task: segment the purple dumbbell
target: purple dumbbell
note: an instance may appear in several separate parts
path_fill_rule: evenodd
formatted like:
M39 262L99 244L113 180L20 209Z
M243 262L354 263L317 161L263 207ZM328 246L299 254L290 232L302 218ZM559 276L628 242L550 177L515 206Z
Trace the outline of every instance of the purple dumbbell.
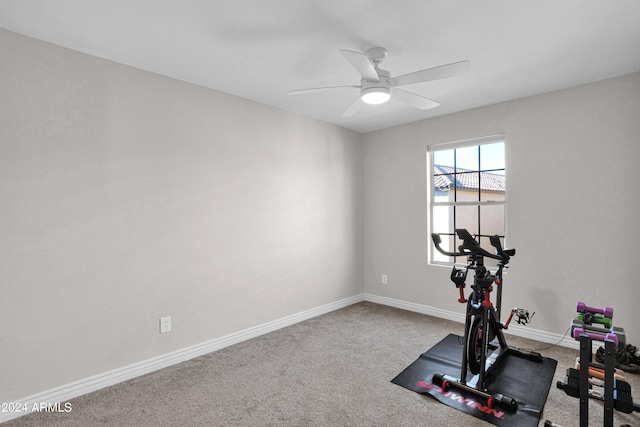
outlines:
M593 340L604 341L608 340L614 342L615 347L618 347L618 338L616 334L608 333L605 335L594 333L585 332L585 330L581 328L575 328L573 331L573 336L575 340L579 340L581 335L585 335Z
M578 302L577 305L577 312L582 313L588 312L593 313L597 313L602 314L606 317L607 317L611 319L613 318L613 309L609 307L606 307L602 309L598 308L595 308L587 306L582 302Z

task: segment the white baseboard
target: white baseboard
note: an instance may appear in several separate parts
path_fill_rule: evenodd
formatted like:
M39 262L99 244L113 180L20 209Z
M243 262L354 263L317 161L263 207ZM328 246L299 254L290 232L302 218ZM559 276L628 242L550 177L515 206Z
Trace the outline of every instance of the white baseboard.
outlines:
M364 293L364 300L375 303L389 306L409 311L415 312L461 323L464 323L465 319L464 313L460 312L454 312L433 307L395 299Z
M410 311L445 319L461 323L465 323L465 316L463 312L454 312L424 305L370 294L365 293L363 297L365 301L376 303ZM530 328L512 324L509 327L508 332L516 336L556 345L575 349L579 349L579 343L571 337Z
M80 380L14 401L20 403L20 407L30 410L34 405L62 403L79 396L161 369L229 346L312 318L360 302L364 300L363 294L360 294L285 317L215 339L193 346L117 369ZM24 415L29 412L17 412L0 412L0 424Z

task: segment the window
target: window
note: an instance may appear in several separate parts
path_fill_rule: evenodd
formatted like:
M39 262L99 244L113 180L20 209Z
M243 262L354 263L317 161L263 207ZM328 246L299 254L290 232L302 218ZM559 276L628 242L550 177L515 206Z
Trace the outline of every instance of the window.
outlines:
M489 236L498 235L504 238L505 234L506 187L505 162L505 143L504 134L429 146L427 164L429 173L430 203L430 232L441 234L443 249L454 252L461 243L453 231L458 228L466 228L480 243L482 247L490 248ZM466 262L466 260L446 256L437 251L429 238L431 262L438 263Z

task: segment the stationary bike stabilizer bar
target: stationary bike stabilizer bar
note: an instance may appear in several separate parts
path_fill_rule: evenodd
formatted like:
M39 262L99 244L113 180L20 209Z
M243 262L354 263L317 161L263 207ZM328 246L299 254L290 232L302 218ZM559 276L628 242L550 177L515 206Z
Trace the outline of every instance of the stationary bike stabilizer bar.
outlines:
M461 382L456 378L443 374L437 373L432 376L432 382L446 392L453 387L473 394L487 400L487 404L490 409L497 407L504 409L510 412L515 412L517 409L517 403L514 398L497 393L493 394L478 389Z
M515 249L503 249L498 235L490 236L490 242L496 249L497 253L493 254L482 248L480 245L466 229L456 229L455 232L457 235L463 242L458 248L459 252L453 252L445 251L441 246L442 241L439 233L431 233L432 239L437 250L441 253L447 256L457 256L480 255L490 258L502 261L505 263L509 262L510 257L515 255Z

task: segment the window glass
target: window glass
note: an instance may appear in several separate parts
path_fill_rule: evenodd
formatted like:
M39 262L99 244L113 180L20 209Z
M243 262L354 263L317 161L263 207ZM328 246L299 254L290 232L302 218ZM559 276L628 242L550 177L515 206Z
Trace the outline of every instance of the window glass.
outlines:
M465 228L488 250L492 250L489 239L493 234L505 238L506 181L505 146L503 134L479 139L477 145L468 140L429 147L429 159L431 167L430 182L431 193L429 214L431 227L430 231L441 235L443 249L456 253L461 242L455 235L455 229ZM446 256L433 249L431 261L448 263L467 261Z
M433 152L433 164L445 166L452 168L454 167L454 150L447 150L443 151Z
M504 175L505 166L504 145L504 141L499 143L480 145L480 170L487 171L494 171L494 173Z
M473 171L477 171L479 168L479 155L478 157L479 147L477 146L473 146L471 147L467 147L455 150L453 150L455 154L456 172Z
M481 190L479 193L481 201L505 201L505 181L504 168L501 175L495 172L480 172L480 186Z

